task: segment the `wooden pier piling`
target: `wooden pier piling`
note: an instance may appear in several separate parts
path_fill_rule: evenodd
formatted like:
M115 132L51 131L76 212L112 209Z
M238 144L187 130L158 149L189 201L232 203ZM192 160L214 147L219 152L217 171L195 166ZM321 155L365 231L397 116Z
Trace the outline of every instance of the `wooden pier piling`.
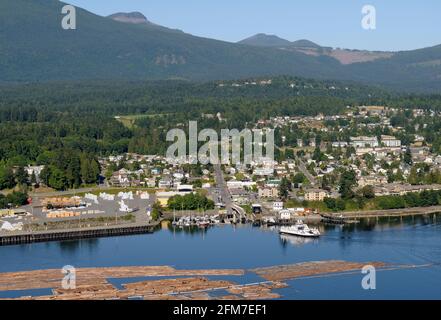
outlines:
M40 242L70 240L74 240L92 238L107 237L128 235L139 234L152 233L154 229L154 225L148 224L132 224L128 225L124 225L76 229L70 229L32 232L17 232L0 234L0 246L22 244Z

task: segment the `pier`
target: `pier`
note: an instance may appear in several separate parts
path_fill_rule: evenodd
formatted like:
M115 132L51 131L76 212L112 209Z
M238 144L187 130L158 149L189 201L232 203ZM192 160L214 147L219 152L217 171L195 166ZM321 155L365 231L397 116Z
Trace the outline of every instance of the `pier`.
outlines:
M357 223L357 220L365 218L397 217L416 216L433 214L437 213L441 213L441 206L434 206L430 207L419 207L411 208L395 209L381 210L359 211L349 212L327 213L320 213L321 218L324 222L345 224L348 223Z
M41 242L84 239L91 238L108 237L128 235L139 234L152 233L156 225L154 224L146 224L139 223L135 224L117 225L97 227L92 227L73 229L66 229L42 231L26 232L16 232L0 233L0 246L21 244Z

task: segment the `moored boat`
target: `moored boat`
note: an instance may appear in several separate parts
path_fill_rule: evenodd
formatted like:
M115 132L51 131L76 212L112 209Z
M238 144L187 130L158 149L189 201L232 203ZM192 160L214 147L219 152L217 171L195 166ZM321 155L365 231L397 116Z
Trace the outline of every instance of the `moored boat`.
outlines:
M305 224L301 221L299 219L296 224L292 226L282 227L280 228L279 233L304 237L320 237L320 231L316 228L309 228L309 226Z

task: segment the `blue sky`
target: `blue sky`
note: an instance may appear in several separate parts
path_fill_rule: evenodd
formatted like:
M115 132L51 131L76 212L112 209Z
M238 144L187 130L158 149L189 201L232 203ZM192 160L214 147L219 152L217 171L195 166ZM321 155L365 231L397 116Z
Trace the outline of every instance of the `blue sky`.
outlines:
M172 28L177 28L194 35L234 42L258 33L274 34L289 40L308 39L325 46L375 50L404 50L413 49L441 44L441 1L437 0L274 0L164 0L153 1L149 0L66 0L64 1L101 15L107 15L120 11L140 11L151 21ZM362 6L367 5L374 5L377 11L377 29L368 31L361 28Z

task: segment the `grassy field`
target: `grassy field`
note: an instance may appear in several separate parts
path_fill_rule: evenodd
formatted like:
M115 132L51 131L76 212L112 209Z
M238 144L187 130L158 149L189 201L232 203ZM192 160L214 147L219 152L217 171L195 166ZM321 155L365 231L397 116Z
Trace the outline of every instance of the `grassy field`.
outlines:
M132 115L116 116L115 119L120 122L126 127L130 129L134 128L136 120L142 119L145 118L149 118L168 115L170 114L139 114L137 115Z

